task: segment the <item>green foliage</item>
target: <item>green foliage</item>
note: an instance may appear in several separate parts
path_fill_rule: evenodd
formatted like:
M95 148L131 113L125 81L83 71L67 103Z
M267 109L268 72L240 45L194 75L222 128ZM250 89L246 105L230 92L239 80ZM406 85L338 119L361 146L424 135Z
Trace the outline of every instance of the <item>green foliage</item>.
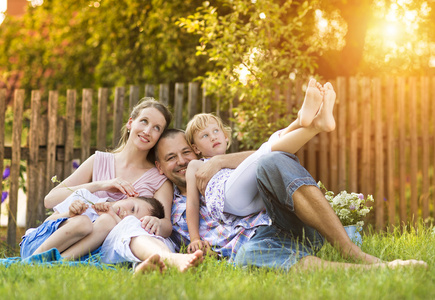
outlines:
M216 68L208 72L203 78L208 92L222 100L222 105L227 107L236 97L239 102L234 111L234 119L241 143L244 148L257 148L270 133L289 124L290 118L286 117L272 121L272 113L284 114L285 110L281 99L273 99L274 86L283 86L292 77L304 78L313 73L316 66L313 54L322 48L322 41L317 37L314 14L318 1L292 1L270 0L247 1L241 0L222 0L218 9L207 2L192 15L179 21L179 25L187 30L200 36L200 44L197 48L197 55L206 55L209 61L216 64Z
M119 85L189 81L205 72L211 65L203 63L205 59L194 56L197 40L194 36L183 31L174 24L178 17L186 16L200 4L200 0L173 1L154 0L150 1L80 0L67 0L63 1L45 0L42 6L29 7L24 17L17 19L7 16L0 28L0 62L3 76L2 81L7 82L14 71L18 71L21 77L21 87L27 89L40 89L45 90L58 89L63 92L67 88L77 89Z

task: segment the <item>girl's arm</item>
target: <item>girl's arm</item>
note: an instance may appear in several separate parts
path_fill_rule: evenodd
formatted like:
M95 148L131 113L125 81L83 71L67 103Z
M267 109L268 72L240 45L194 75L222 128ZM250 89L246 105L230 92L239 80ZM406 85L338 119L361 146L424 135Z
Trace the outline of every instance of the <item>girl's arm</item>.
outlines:
M255 151L246 151L244 152L234 153L221 155L217 155L213 157L209 160L200 166L195 174L196 178L196 184L201 194L204 195L205 190L208 183L211 178L220 170L224 168L228 168L233 169L237 168L241 162L242 162Z
M172 232L171 211L172 207L173 195L174 197L172 183L167 179L164 184L154 193L154 198L160 201L164 208L165 214L165 218L161 219L153 216L146 216L141 219L142 223L142 227L148 232L156 234L166 238L170 236Z
M82 165L67 178L51 190L45 197L44 202L46 208L52 208L67 198L73 191L84 188L93 193L97 191L114 191L120 192L129 196L136 196L136 193L131 184L119 178L109 180L92 182L93 166L95 157L95 153L87 159Z
M188 252L192 253L199 249L203 250L204 246L207 251L211 246L206 242L201 240L199 232L199 214L200 198L198 188L197 189L195 174L200 165L204 163L201 161L195 160L190 162L187 168L186 175L187 192L186 211L186 216L189 234L191 243L188 246Z

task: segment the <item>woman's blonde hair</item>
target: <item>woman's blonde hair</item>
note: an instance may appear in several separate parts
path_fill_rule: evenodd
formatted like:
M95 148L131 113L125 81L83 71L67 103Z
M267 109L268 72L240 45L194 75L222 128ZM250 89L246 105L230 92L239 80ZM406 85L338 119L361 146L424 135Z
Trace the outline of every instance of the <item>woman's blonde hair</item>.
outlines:
M227 150L231 144L231 132L232 132L231 128L223 123L222 119L212 114L208 113L201 113L195 115L188 123L185 131L186 139L191 148L194 143L194 134L197 132L202 130L207 127L212 120L214 120L218 126L223 132L228 139Z
M152 107L156 109L161 112L165 119L166 123L164 128L162 132L168 127L172 119L172 115L168 108L165 105L151 97L144 97L134 106L130 115L131 120L135 120L139 116L143 109L147 108ZM121 137L118 144L117 148L112 151L114 154L123 150L128 140L130 133L127 127L127 123L121 128ZM153 154L153 151L148 152Z

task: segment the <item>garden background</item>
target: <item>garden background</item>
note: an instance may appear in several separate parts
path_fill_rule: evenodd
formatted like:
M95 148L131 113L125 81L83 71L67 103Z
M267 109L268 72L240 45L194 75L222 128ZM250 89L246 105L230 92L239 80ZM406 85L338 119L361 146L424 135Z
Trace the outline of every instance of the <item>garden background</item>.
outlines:
M294 112L302 102L308 78L315 75L321 82L332 81L337 93L336 113L337 130L332 133L319 135L297 153L302 164L332 191L345 190L375 195L374 212L368 220L378 231L420 221L431 226L434 217L435 101L433 20L435 15L432 1L202 1L23 1L25 9L22 15L13 16L6 13L0 29L0 166L3 171L1 213L8 215L8 245L16 245L18 190L27 191L26 227L37 225L46 214L41 201L52 184L48 179L55 175L62 179L73 171L73 163L77 165L97 149L112 148L116 143L120 127L128 118L129 107L145 95L154 96L172 107L176 117L173 125L182 128L193 114L200 111L217 112L234 128L235 151L257 148L272 131L285 126L294 118Z

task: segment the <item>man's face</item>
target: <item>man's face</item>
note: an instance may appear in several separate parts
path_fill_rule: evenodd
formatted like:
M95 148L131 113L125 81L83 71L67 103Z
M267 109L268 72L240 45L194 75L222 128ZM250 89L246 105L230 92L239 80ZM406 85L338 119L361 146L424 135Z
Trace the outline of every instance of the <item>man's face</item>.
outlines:
M165 175L170 180L178 187L182 190L184 190L186 186L186 182L185 175L188 163L192 160L198 159L195 154L188 144L183 133L180 133L173 136L160 139L157 154L159 161L156 161L156 165L160 173Z

